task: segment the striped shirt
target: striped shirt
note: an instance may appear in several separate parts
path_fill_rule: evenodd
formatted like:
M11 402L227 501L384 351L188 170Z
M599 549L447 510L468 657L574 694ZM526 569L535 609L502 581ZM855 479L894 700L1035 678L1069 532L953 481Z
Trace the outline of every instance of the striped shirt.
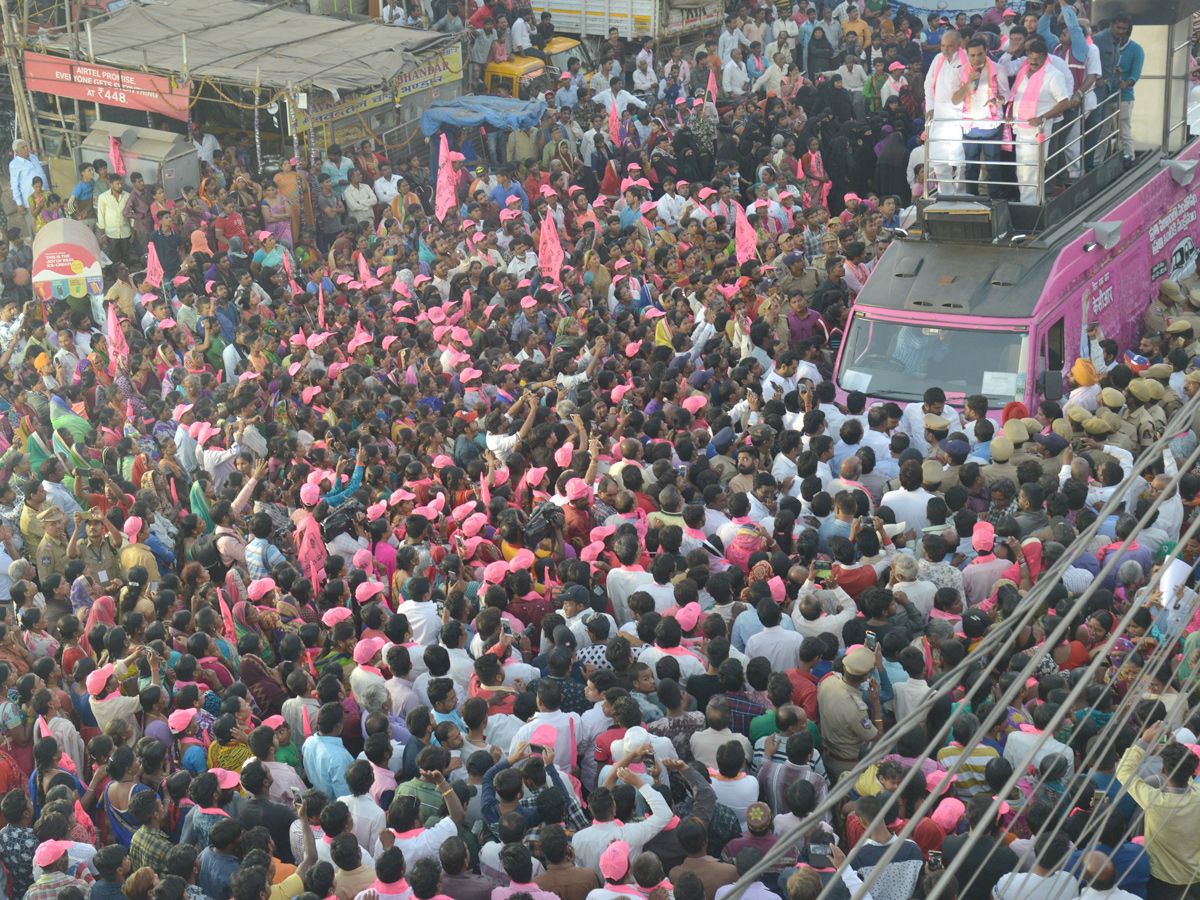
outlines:
M994 748L980 744L968 750L953 742L938 752L938 763L948 771L965 752L967 758L958 769L956 786L959 798L965 801L976 794L988 790L985 774L986 765L993 759L998 758L999 754Z

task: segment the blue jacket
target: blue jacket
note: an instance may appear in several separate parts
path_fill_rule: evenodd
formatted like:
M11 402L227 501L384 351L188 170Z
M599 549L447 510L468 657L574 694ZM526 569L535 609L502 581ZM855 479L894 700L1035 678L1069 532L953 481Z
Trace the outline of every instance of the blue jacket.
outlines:
M1084 33L1073 10L1069 6L1064 6L1061 11L1063 20L1068 30L1071 40L1071 53L1077 62L1082 63L1086 62L1088 47ZM1046 42L1051 53L1059 46L1060 40L1051 30L1052 16L1049 12L1041 16L1038 26L1038 33Z
M1109 99L1114 90L1118 80L1130 80L1137 82L1140 78L1144 62L1144 49L1138 44L1129 39L1124 46L1118 44L1111 31L1106 29L1093 37L1093 43L1100 50L1102 74L1095 87L1098 102L1102 103ZM1134 101L1134 87L1130 86L1121 90L1119 100Z

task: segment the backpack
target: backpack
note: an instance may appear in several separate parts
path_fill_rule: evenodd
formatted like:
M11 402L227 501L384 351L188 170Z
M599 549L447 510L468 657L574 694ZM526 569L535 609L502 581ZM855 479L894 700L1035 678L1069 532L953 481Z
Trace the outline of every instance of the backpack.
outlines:
M561 508L552 502L547 501L535 507L525 527L524 542L527 547L536 548L539 543L553 534L556 527L560 530L565 527L565 516Z
M216 541L216 536L212 534L204 534L195 541L191 548L192 560L199 563L208 571L213 582L219 585L223 584L229 569L223 562Z

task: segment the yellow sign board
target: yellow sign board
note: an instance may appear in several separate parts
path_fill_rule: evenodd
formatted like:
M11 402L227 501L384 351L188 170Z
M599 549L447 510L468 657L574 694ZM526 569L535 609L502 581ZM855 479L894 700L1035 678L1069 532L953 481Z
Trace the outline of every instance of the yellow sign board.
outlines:
M454 82L462 79L464 67L461 44L456 43L437 50L416 54L419 65L410 71L402 72L396 79L396 96L397 100L417 92L441 85Z

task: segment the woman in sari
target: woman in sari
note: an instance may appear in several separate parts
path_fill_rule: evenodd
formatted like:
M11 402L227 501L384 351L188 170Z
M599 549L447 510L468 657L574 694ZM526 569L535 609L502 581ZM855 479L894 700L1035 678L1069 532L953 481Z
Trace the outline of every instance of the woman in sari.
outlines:
M244 683L263 717L267 717L280 714L287 695L281 684L279 673L268 667L258 655L247 654L242 656L238 669L239 678Z
M211 516L210 505L211 498L208 493L211 489L211 481L207 479L199 479L191 485L189 496L191 512L204 524L203 534L211 534L215 529L215 524Z
M261 626L262 612L248 601L238 601L233 608L233 615L236 637L238 642L247 635L255 635L261 643L260 653L264 662L270 665L274 664L275 658L271 645Z
M106 766L108 777L112 779L104 789L102 801L113 838L116 842L125 847L129 847L134 834L141 824L128 813L129 802L135 794L152 789L140 782L141 766L132 748L123 745L114 750Z
M293 241L292 221L293 215L292 205L281 195L275 184L271 183L266 186L261 204L263 226L275 239L280 244L290 248Z
M275 175L273 180L279 194L291 207L292 223L292 236L301 235L303 214L303 221L312 224L314 220L311 205L311 199L307 193L305 181L295 169L299 161L295 158L281 160L281 171Z
M804 179L804 190L803 203L804 207L815 206L826 206L831 188L832 182L825 170L820 149L820 142L817 138L813 137L808 140L808 150L801 159L801 169L800 174Z
M219 716L213 723L211 731L213 739L208 748L207 761L209 769L219 768L234 772L240 772L242 766L252 754L244 740L237 739L234 733L238 728L237 720L233 714L226 713Z

